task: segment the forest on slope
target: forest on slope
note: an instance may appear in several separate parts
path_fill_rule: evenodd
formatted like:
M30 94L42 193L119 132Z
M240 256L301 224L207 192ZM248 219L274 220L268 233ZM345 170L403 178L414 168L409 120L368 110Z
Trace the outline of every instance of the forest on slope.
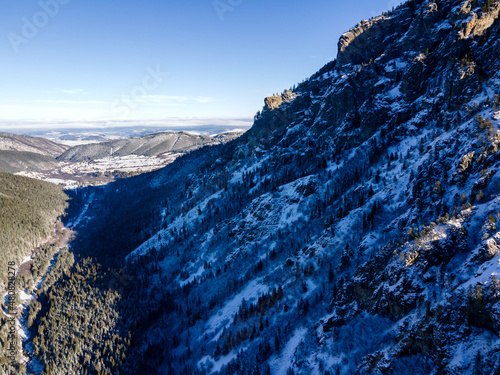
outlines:
M2 292L0 326L0 348L2 355L0 362L0 368L3 373L22 373L25 369L21 362L20 340L16 331L12 331L12 325L8 323L9 319L13 318L19 304L21 291L29 292L38 280L40 273L48 268L50 260L46 254L53 253L53 246L43 246L44 242L55 235L57 219L63 215L67 205L68 196L58 186L41 181L6 173L0 172L0 288ZM23 259L32 254L33 251L35 260L29 273L31 277L18 273L18 269ZM9 360L10 350L13 344L15 348L13 357L17 357L17 362ZM8 292L12 295L8 298L2 298Z
M45 239L53 235L55 222L64 212L68 204L68 198L61 188L53 184L37 180L0 172L0 231L2 235L0 239L0 279L4 290L7 278L7 263L12 261L17 264Z

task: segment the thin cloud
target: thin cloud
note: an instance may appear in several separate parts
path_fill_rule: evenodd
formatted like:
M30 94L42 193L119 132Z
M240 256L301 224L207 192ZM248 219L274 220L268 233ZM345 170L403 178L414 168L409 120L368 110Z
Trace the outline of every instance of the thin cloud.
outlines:
M78 94L85 95L87 94L85 90L83 89L58 89L59 92L66 94Z
M217 101L213 98L209 97L197 97L194 99L196 102L203 103L211 103Z
M145 103L158 104L168 104L174 102L189 102L208 103L216 102L215 98L199 96L200 97L184 96L178 96L156 95L146 95L141 97L140 101Z
M97 104L107 104L109 103L105 101L93 100L36 100L37 103L48 104L74 104L78 105Z

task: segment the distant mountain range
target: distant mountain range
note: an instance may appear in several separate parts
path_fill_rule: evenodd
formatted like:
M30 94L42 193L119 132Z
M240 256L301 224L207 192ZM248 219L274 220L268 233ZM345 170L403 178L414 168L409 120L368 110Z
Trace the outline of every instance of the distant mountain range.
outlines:
M186 132L161 132L161 133L100 143L94 143L76 146L69 149L62 153L57 159L60 161L79 162L98 159L110 156L125 156L132 155L155 156L170 152L186 152L203 146L224 143L236 138L243 134L240 132L228 132L213 136L205 135L197 135Z
M93 142L72 147L43 138L5 133L0 133L0 171L12 173L27 172L37 172L53 170L57 168L61 162L74 163L92 161L110 156L123 157L132 155L147 156L157 156L167 153L181 153L190 151L204 146L224 143L241 136L242 131L227 132L215 135L200 135L180 131L182 132L163 132L142 136L103 142L97 142L105 138L101 136L93 136L79 137L74 135L62 136L58 139L85 142Z

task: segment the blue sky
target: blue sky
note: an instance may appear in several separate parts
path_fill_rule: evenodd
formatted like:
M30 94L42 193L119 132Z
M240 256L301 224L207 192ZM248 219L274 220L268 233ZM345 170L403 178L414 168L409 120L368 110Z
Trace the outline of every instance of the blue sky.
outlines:
M250 118L262 107L264 97L287 88L311 75L327 62L335 58L339 36L361 20L377 15L401 2L392 0L325 1L271 0L185 0L180 1L156 0L42 0L38 1L0 0L2 4L0 15L0 80L2 84L0 95L0 120L88 120L143 120L177 118L212 119Z

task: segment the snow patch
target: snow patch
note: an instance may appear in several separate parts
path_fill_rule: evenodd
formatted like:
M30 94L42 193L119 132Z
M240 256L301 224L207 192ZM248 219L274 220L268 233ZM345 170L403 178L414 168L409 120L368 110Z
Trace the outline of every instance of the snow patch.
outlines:
M207 327L206 331L212 333L217 330L221 329L225 326L229 325L238 311L244 298L248 302L252 302L257 300L259 296L268 292L270 287L262 283L262 279L256 279L250 283L238 294L226 303L224 307L215 315L208 320L206 327Z
M279 375L286 375L288 370L293 364L293 358L297 349L299 345L304 339L308 331L307 328L298 328L294 333L290 340L287 343L281 354L278 358L272 358L269 362L272 372L272 374Z

